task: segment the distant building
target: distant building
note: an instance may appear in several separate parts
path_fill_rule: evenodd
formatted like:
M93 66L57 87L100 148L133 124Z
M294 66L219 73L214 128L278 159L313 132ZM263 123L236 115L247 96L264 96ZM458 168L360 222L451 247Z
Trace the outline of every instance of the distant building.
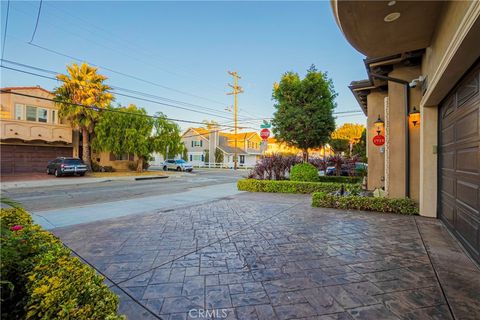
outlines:
M1 136L0 140L1 152L0 150L1 173L7 175L13 175L44 172L49 161L61 156L81 158L82 154L81 141L79 132L73 129L69 122L59 117L59 110L55 103L46 99L53 99L54 95L49 91L38 86L29 87L13 87L3 88L0 97L1 106L0 115L1 122L0 127ZM102 166L111 166L117 170L128 170L130 164L136 164L136 157L132 154L115 155L109 152L96 152L92 149L92 160Z
M1 141L0 139L1 149L0 157L2 174L18 174L36 172L45 172L48 161L60 156L74 156L78 154L78 135L72 131L70 124L58 117L58 109L54 102L41 99L42 98L53 99L52 93L40 87L4 87L0 96L1 106L0 119ZM34 98L23 95L35 96L40 98Z
M238 156L238 166L253 166L260 158L262 154L261 147L261 139L257 132L244 132L235 134L226 132L222 132L214 129L210 130L203 128L190 128L182 135L182 139L187 149L187 160L196 165L202 165L215 164L215 154L217 149L221 152L223 160L220 164L224 166L233 167L235 154Z

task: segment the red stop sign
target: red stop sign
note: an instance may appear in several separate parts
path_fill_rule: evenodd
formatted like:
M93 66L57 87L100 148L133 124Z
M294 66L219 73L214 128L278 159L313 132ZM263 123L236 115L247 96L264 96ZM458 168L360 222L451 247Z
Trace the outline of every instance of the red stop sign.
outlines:
M374 137L373 140L374 145L379 146L380 146L384 145L385 141L385 137L382 135L378 135Z
M270 133L269 129L265 128L260 131L260 135L263 140L267 140L270 135Z

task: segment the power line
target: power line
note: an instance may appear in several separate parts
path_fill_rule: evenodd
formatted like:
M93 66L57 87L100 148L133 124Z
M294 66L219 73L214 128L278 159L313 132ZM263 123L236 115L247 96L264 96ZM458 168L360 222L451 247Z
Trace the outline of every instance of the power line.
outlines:
M217 113L213 114L208 112L202 111L193 110L188 108L177 106L176 107L185 110L226 119L230 119L230 117L222 116L218 115L218 112L229 115L229 113L213 108L205 107L207 106L193 104L177 100L167 98L129 89L116 86L111 86L111 88L117 91L122 91L148 97L165 101L173 103L181 104L193 107L209 110ZM54 71L41 68L5 59L3 59L2 62L6 62L14 65L50 74L55 76L62 73ZM49 77L9 67L5 68L10 70L29 74L53 80L60 81L55 77ZM123 94L116 92L115 94L149 102L155 103L159 103L159 102L136 97L129 95ZM175 107L169 104L163 103L161 104L172 107Z
M8 24L9 17L10 5L10 0L8 0L7 5L6 18L4 32L4 37L1 56L2 60L4 58L4 54L6 45L7 34Z
M188 108L176 105L161 102L149 99L138 97L135 96L107 90L109 92L121 96L127 97L138 100L152 103L164 106L180 109L197 113L207 115L213 116L225 119L230 119L229 117L223 116L216 114L211 113ZM40 77L48 79L58 81L62 81L57 78L46 76L35 73L6 66L2 65L0 67L6 69L10 70ZM119 89L121 88L117 88L117 90Z
M111 112L146 117L157 119L158 118L162 118L170 121L187 123L194 124L200 124L204 125L204 123L202 122L186 120L166 117L162 116L154 116L146 114L139 114L131 112L114 109L100 108L94 106L90 106L82 104L74 103L68 101L51 99L50 98L20 93L2 89L0 92L3 93L7 93L25 97L34 98L42 100L49 101L56 103L62 103L74 106L76 106L92 110L99 112ZM233 128L235 126L224 126Z
M82 61L87 63L93 66L109 71L116 74L142 82L168 90L176 92L185 95L217 103L225 106L225 104L215 100L190 93L180 90L166 86L161 84L132 75L103 66L90 62L85 59L80 59L76 57L71 56L49 48L44 47L34 43L28 43L28 44L51 53L65 57L77 61Z
M41 12L43 0L40 0L38 11L35 27L30 41L29 43L32 43L34 39L38 26ZM3 55L2 58L3 60Z
M128 40L129 41L122 40L124 36L123 34L121 38L117 32L117 34L109 30L94 24L90 21L76 15L75 15L68 11L54 5L50 1L49 7L62 12L64 17L66 16L71 25L72 19L73 18L81 22L74 27L78 28L79 27L89 33L93 31L104 31L96 34L106 39L102 41L102 47L104 42L109 41L115 45L120 45L122 49L126 48L131 48L131 51L137 52L142 51L140 52L154 59L159 59L159 54L152 54L149 49L141 46L136 42L133 46L132 41ZM180 72L170 70L151 63L152 62L137 58L135 59L148 65L152 66L160 70L179 77L188 77L202 80L202 84L205 84L214 89L220 91L218 87L210 83L205 83L205 79L188 71L184 68L180 68ZM63 32L74 34L91 42L97 43L90 38L86 38L61 28ZM118 51L123 55L127 56L123 50ZM54 14L57 18L63 15ZM50 20L46 23L53 25ZM58 18L51 20L59 20ZM106 33L107 35L101 34Z

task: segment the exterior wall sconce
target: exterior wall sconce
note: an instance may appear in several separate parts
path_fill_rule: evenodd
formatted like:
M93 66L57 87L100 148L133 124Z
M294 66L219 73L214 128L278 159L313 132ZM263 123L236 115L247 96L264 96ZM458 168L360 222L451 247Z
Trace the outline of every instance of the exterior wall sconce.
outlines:
M417 110L415 106L414 106L412 111L409 114L409 118L413 125L413 127L417 127L415 126L420 123L420 111Z
M379 136L382 131L384 126L384 122L381 118L379 114L378 117L378 118L374 123L376 130L376 131Z

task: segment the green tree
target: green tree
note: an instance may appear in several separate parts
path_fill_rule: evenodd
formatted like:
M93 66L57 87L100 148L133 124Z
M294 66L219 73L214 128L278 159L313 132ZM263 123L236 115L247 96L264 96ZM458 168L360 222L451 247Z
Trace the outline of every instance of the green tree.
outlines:
M349 140L345 139L331 139L329 142L330 147L334 150L335 154L338 154L343 152L347 152L349 149Z
M273 132L276 139L287 144L302 149L304 162L308 162L308 148L320 148L328 142L331 134L335 128L335 120L332 113L336 105L335 101L336 94L334 90L332 81L328 77L326 73L320 72L312 65L308 70L304 80L296 73L288 72L283 75L279 83L274 83L273 96L276 110L272 123Z
M209 151L210 150L206 149L204 151L204 161L205 163L209 163Z
M224 153L218 148L216 148L215 153L215 163L223 163L224 159Z
M353 152L351 153L358 155L360 159L360 161L365 162L367 162L366 151L366 135L367 133L366 129L364 129L361 135L360 139L353 147Z
M167 159L169 154L180 154L183 150L183 144L180 137L180 130L178 125L167 120L163 114L159 113L154 117L149 117L144 108L137 108L134 104L127 107L110 108L111 112L105 112L95 127L95 137L93 141L93 145L96 150L103 151L109 151L117 155L125 153L131 153L137 155L137 171L142 173L144 161L149 158L149 155L154 152L161 152Z
M188 156L188 151L184 144L183 143L182 159L185 161L189 161Z
M59 107L59 116L70 121L73 127L79 129L82 134L82 145L83 149L82 158L86 165L91 169L90 136L94 129L95 125L101 115L96 109L83 107L79 105L89 106L100 109L107 108L113 99L113 95L107 91L112 89L103 82L108 78L97 73L97 68L92 67L84 63L80 66L74 63L67 67L67 75L61 74L57 75L57 79L63 82L62 85L54 89L55 98L56 102Z
M219 123L214 120L203 120L202 122L207 130L211 130L216 129L219 127Z
M336 129L331 135L332 139L343 139L348 140L349 144L349 152L351 157L353 150L353 146L358 143L365 128L364 125L360 124L346 123Z

